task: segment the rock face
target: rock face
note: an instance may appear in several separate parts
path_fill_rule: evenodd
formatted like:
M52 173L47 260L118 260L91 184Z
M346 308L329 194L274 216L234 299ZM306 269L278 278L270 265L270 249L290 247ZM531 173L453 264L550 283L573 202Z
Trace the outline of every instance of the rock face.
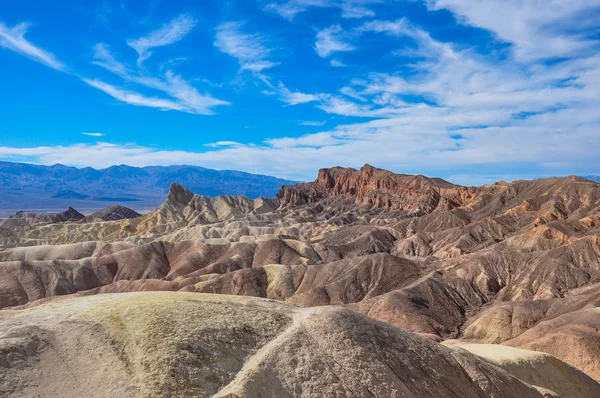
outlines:
M600 184L575 177L497 183L476 188L462 187L437 179L396 174L366 166L359 170L336 168L322 170L315 182L282 187L278 198L250 199L238 196L207 197L195 194L178 184L173 184L163 205L137 218L106 221L96 219L16 225L0 229L0 309L54 300L65 295L88 296L109 293L155 291L227 294L275 299L306 308L328 305L345 308L435 341L458 340L464 343L495 344L546 352L600 380L600 338L597 311L600 288Z
M366 164L358 171L353 169L339 168L321 169L315 182L297 184L293 186L283 186L277 196L281 201L281 207L295 206L316 202L322 199L337 196L348 196L357 204L363 204L420 215L430 213L436 209L449 210L458 207L473 196L474 189L457 186L441 179L421 176L401 175L392 173Z
M465 350L450 349L439 344L344 309L333 307L302 309L274 301L219 295L150 292L69 298L20 310L0 312L0 352L3 365L0 369L0 394L5 397L151 396L214 397L312 397L335 396L393 397L559 397L545 387L523 381L513 374ZM583 374L558 362L547 365L569 370L563 374L556 372L553 386L579 393L568 397L592 397L600 395L600 386Z

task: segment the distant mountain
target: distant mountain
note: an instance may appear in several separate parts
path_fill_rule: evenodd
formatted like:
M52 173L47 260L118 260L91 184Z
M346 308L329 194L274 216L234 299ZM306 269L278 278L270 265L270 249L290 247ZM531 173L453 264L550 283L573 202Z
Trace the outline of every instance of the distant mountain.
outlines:
M138 211L151 209L162 203L171 183L176 182L187 187L195 193L207 196L230 195L243 195L251 198L275 196L281 186L294 182L273 177L230 170L221 171L194 166L161 166L137 167L120 165L98 170L89 167L83 168L68 167L60 164L49 166L7 162L0 162L0 216L6 216L20 210L44 212L53 212L71 206L88 213L107 207L107 202L124 203Z
M589 175L587 176L583 176L581 177L592 181L599 182L600 184L600 176L596 175Z

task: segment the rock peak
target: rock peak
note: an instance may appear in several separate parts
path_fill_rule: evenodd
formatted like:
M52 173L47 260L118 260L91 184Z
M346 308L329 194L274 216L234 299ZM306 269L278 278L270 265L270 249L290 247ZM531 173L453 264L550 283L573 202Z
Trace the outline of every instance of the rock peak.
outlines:
M77 221L85 218L85 216L72 207L69 207L67 210L62 213L60 213L56 216L63 221Z
M369 164L365 164L365 165L361 167L360 171L363 173L368 174L372 174L376 171L382 170L377 168Z
M171 184L167 198L167 202L173 205L182 205L184 206L188 204L194 195L191 191L179 184L175 182Z

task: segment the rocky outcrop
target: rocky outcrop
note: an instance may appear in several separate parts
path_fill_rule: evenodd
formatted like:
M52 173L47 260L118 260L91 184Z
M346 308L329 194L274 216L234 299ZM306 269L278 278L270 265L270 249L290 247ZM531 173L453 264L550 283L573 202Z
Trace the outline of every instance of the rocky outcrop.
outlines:
M282 208L316 202L322 199L339 196L346 196L355 203L405 212L418 215L427 214L437 209L442 210L450 210L462 205L473 196L475 189L458 186L438 178L397 174L368 165L364 165L359 171L348 168L333 168L320 170L316 181L309 183L302 183L291 186L283 186L277 196L281 201Z

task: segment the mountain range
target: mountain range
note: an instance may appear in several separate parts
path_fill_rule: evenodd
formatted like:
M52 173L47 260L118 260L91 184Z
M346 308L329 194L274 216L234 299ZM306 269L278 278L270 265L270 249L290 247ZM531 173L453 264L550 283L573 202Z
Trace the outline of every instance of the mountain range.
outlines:
M281 186L292 182L273 177L228 170L221 171L194 166L166 166L134 167L121 165L99 170L88 167L78 168L61 165L45 166L21 163L0 162L0 213L6 216L20 210L48 212L62 210L70 206L85 212L96 211L110 204L126 204L140 211L152 209L161 203L172 182L183 184L199 194L210 196L227 195L242 195L252 198L262 196L273 197Z
M275 197L200 196L178 183L171 184L163 203L143 216L115 207L86 218L72 209L52 216L21 212L0 226L0 314L0 360L0 396L27 396L115 396L316 397L327 396L394 397L599 397L600 385L600 184L580 177L551 178L467 187L420 175L401 175L366 165L359 170L339 167L320 170L315 181L282 186Z

